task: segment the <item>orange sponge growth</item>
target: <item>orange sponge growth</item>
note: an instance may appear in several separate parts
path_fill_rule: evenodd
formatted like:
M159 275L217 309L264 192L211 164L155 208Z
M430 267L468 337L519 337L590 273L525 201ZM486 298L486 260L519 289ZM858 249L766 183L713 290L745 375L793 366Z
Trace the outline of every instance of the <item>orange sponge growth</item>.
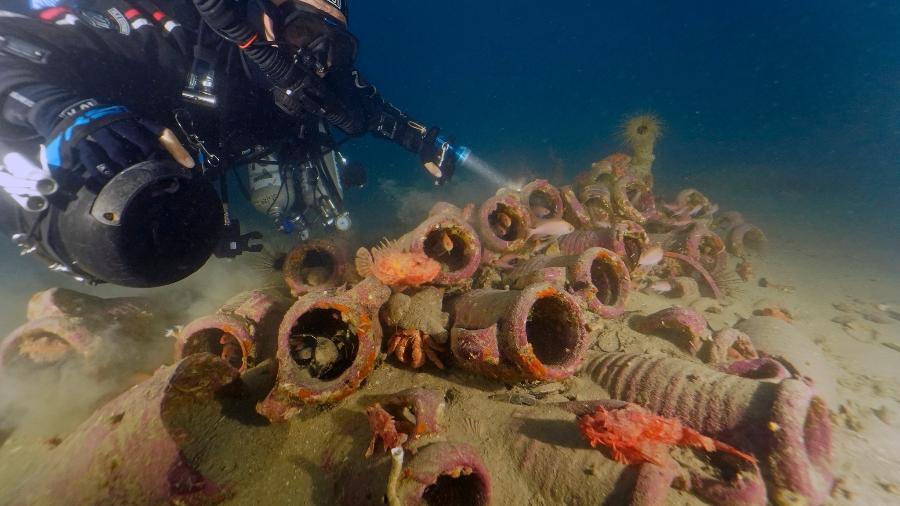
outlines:
M647 462L662 465L666 454L673 445L699 448L708 452L719 451L732 454L754 463L756 458L731 446L703 435L692 429L683 426L680 421L656 415L635 404L629 404L620 409L607 410L599 405L594 413L579 416L578 421L582 434L592 447L603 446L610 450L613 459L626 465Z

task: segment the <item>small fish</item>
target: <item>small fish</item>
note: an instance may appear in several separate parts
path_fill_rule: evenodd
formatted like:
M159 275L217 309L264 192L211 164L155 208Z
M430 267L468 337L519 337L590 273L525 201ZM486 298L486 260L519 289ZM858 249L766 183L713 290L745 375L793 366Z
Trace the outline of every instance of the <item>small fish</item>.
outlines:
M496 215L498 225L499 225L505 229L508 229L512 224L512 218L506 213L501 212Z
M526 259L527 257L520 254L514 253L510 253L500 257L495 263L496 266L502 268L506 269L510 269L514 267L520 262Z
M495 221L492 226L492 227L496 235L501 237L506 235L510 230L512 226L513 222L511 217L506 213L500 212L495 215Z
M546 220L538 222L537 226L530 230L529 238L537 236L542 237L546 236L557 237L571 233L575 230L574 226L570 223L561 219L555 219L553 220Z
M551 210L543 206L537 205L532 207L532 211L535 216L542 219L547 217L552 214Z
M243 359L243 351L239 343L233 338L224 335L220 338L219 343L222 347L222 350L220 354L221 358L230 364L242 363Z
M653 283L650 287L653 291L659 294L669 293L674 289L670 281L661 280Z
M454 248L454 244L452 240L447 232L443 232L441 238L441 245L444 254L448 254L452 252Z
M675 226L684 226L689 224L693 222L693 218L689 214L684 213L676 215L672 218L671 224Z
M663 248L659 244L655 244L642 253L638 262L640 266L647 267L651 267L660 263L663 258Z

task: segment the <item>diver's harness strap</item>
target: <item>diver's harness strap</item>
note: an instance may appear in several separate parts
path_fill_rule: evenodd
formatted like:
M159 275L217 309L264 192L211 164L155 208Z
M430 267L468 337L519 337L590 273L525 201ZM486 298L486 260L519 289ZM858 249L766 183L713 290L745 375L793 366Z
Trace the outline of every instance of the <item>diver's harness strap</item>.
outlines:
M17 58L39 65L46 65L52 53L49 49L43 48L14 36L5 34L0 36L0 53ZM15 143L36 141L40 138L39 134L8 122L0 116L0 141ZM28 85L31 81L27 78L21 78L3 83L7 90L14 90L17 86ZM5 107L4 101L0 99L0 111Z
M190 113L185 109L174 110L175 123L188 144L197 154L201 170L204 176L219 177L220 193L223 208L224 224L223 235L213 254L219 258L234 258L245 252L261 252L264 246L250 243L262 239L262 234L255 231L242 235L239 220L231 218L227 177L227 168L239 162L231 159L224 160L217 152L222 152L224 135L220 128L218 143L211 151L206 140L201 137L195 127ZM187 85L182 92L182 98L190 105L216 110L221 105L216 91L216 69L223 45L221 38L217 37L215 43L207 42L206 37L209 27L205 20L200 23L196 43L193 50L194 57ZM249 153L251 157L260 156L255 153Z
M10 35L0 35L0 52L29 61L33 63L41 65L46 64L51 54L50 51L18 38Z
M195 128L189 112L183 109L175 110L175 120L178 127L190 146L197 151L203 175L211 175L219 178L220 190L220 197L223 205L224 225L223 235L213 254L219 258L234 258L245 252L261 252L264 247L260 244L251 244L251 241L257 241L262 239L262 234L256 230L242 235L239 220L231 218L227 174L227 167L240 163L240 160L228 160L223 164L222 158L210 151L207 147L207 142L200 137ZM252 159L261 156L265 153L254 151L244 155Z
M204 42L206 22L201 22L198 32L197 42L193 50L193 60L187 84L182 93L182 98L192 104L207 108L215 109L220 103L216 92L216 67L219 57L219 47L208 47Z
M264 237L259 231L252 231L242 235L239 219L228 219L225 227L222 238L218 245L215 249L213 254L218 258L235 258L243 253L247 252L258 253L263 251L264 247L262 244L251 244L251 241L259 241Z

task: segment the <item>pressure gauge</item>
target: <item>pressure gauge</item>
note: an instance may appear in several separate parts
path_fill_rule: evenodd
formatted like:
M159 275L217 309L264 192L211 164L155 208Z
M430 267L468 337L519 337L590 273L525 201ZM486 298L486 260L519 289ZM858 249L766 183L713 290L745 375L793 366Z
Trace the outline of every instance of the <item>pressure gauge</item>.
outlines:
M335 227L340 231L344 232L349 230L352 225L352 221L349 213L343 213L336 218L335 223Z

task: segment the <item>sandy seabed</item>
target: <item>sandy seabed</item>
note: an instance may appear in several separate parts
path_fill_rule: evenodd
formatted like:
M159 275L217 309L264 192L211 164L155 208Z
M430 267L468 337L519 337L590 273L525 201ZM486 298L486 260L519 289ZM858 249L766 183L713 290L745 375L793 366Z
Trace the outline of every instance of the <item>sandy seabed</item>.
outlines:
M342 479L385 484L391 461L384 453L368 459L369 476L345 476L333 471L349 460L363 461L370 434L364 409L380 396L415 386L450 392L442 438L477 445L493 478L494 504L596 504L615 490L622 466L584 444L571 414L547 407L556 402L605 398L604 392L585 375L578 375L552 388L517 385L509 389L459 370L441 371L428 367L419 372L399 367L395 360L384 360L360 391L329 410L311 410L285 424L254 426L224 419L210 430L204 462L213 462L235 491L228 504L330 504ZM874 235L858 230L840 234L813 208L790 209L776 196L766 202L712 193L725 209L737 209L768 233L771 251L766 259L754 262L755 275L721 311L709 319L713 329L731 325L763 305L776 305L790 312L794 325L824 352L837 384L837 402L832 406L834 472L838 480L830 502L834 504L891 504L900 501L900 325L888 310L900 312L900 270L892 244L872 242ZM91 409L71 409L58 414L48 405L43 416L64 418L56 423L37 424L14 431L0 446L0 504L17 497L23 479L48 465L66 465L55 461L51 438L63 438ZM606 322L591 346L586 363L599 352L600 341L615 342L620 351L682 354L671 342L634 332L623 319ZM4 279L6 313L21 316L30 291L49 287L57 278L40 277L38 283L8 274L10 285ZM647 314L683 301L646 293L635 293L627 304L627 312ZM220 290L221 300L203 301L193 312L209 311L252 281L249 275ZM668 504L701 504L692 494L672 490ZM54 395L37 391L28 401L37 404L53 403ZM223 264L211 264L200 277L217 278ZM535 400L535 406L520 405L511 393ZM17 324L15 317L7 317L3 331ZM759 286L761 277L770 282L768 287Z

